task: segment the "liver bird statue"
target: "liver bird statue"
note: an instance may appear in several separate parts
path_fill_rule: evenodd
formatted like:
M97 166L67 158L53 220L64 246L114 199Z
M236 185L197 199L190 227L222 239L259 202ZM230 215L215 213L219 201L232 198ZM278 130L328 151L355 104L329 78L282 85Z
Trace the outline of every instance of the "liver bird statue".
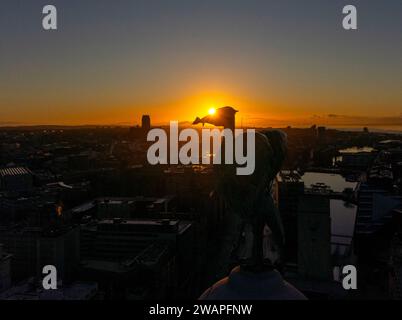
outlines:
M273 267L275 258L269 253L268 246L278 253L284 243L284 232L280 216L271 194L273 182L285 158L287 147L286 136L283 132L276 130L256 131L255 140L255 170L253 174L248 176L237 176L233 167L237 164L229 165L224 164L214 166L216 181L215 192L224 198L227 207L233 218L239 218L239 224L236 238L232 239L234 243L232 253L240 263L241 267L256 272L262 271ZM234 130L235 126L235 115L237 111L231 107L224 107L216 110L214 114L201 118L197 117L193 124L206 123ZM272 248L271 243L276 243Z

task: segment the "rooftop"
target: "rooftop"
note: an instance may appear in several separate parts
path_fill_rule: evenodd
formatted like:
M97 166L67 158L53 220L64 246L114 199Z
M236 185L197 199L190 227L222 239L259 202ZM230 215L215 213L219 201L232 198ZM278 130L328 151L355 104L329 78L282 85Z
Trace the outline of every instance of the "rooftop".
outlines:
M141 252L133 258L120 261L114 261L102 260L90 259L82 261L82 265L87 269L92 269L105 272L118 273L125 273L133 271L136 267L141 265L143 266L152 267L158 263L168 252L168 246L161 244L152 244L147 247Z
M189 221L184 221L173 219L131 219L115 218L113 219L108 219L97 221L93 220L86 224L81 227L85 229L94 231L98 229L105 231L106 230L113 230L118 229L125 232L140 232L175 233L182 234L193 224Z
M24 175L31 174L31 171L28 169L24 167L14 167L10 168L4 168L0 169L0 177L13 176Z
M98 285L93 282L76 282L70 285L62 286L59 285L57 290L45 290L32 278L31 278L19 284L0 294L0 299L3 300L88 300L94 297L98 290Z

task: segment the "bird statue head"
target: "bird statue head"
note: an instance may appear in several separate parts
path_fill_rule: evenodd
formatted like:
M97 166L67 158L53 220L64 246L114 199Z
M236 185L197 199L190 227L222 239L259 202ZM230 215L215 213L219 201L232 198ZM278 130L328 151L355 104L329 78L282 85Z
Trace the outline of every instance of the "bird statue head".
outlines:
M214 125L215 126L222 126L225 128L234 129L235 120L235 116L238 111L233 108L229 106L224 106L226 107L219 108L212 114L206 116L202 118L197 117L194 121L193 124L195 125L201 123L204 125L205 123Z

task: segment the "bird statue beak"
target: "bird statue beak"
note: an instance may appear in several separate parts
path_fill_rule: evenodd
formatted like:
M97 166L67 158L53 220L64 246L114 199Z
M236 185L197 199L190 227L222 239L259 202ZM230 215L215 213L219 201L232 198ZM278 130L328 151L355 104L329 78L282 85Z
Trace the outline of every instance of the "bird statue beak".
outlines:
M193 122L192 124L194 125L198 124L202 122L200 118L198 117L196 117L196 118Z

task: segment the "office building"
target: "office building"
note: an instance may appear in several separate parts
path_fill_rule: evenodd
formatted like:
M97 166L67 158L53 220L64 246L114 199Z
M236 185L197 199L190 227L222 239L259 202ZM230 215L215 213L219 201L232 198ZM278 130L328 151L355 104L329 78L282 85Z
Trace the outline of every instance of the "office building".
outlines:
M24 167L12 167L8 168L4 168L0 169L0 185L3 190L10 191L28 191L32 189L33 185L33 176L30 170Z

